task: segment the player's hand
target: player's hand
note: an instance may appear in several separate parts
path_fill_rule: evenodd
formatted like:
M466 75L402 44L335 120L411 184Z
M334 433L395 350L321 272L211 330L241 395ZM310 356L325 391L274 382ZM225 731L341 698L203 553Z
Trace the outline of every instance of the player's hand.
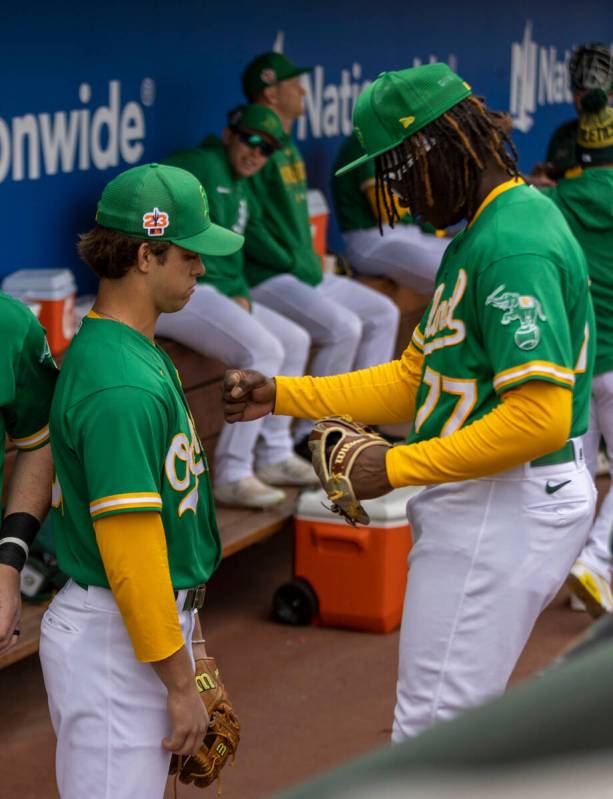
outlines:
M246 311L250 313L251 311L251 304L248 298L244 296L240 295L236 295L231 298L242 308Z
M13 633L18 628L21 614L20 574L14 567L4 564L0 564L0 655L4 654L7 650L17 642L18 636Z
M552 176L552 172L554 168L553 164L551 162L537 163L528 177L527 175L527 179L530 184L539 187L554 187L557 185Z
M393 490L393 487L389 481L386 468L386 454L390 447L386 445L368 447L359 454L352 468L351 475L351 482L357 499L361 500L370 499L382 496Z
M170 689L168 693L167 708L171 724L171 735L163 739L162 744L166 750L179 755L193 755L198 751L208 728L209 716L192 679L185 689Z
M230 423L241 421L251 421L262 417L273 411L276 397L276 385L274 379L270 378L255 370L228 370L225 374L223 386L223 400L225 420Z

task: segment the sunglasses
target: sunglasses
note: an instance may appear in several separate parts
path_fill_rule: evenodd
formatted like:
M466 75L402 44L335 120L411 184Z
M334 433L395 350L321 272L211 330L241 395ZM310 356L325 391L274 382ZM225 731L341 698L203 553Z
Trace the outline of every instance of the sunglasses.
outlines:
M274 153L276 149L272 144L267 141L260 135L237 130L237 134L240 141L251 149L255 149L259 148L262 155L266 157L270 157Z

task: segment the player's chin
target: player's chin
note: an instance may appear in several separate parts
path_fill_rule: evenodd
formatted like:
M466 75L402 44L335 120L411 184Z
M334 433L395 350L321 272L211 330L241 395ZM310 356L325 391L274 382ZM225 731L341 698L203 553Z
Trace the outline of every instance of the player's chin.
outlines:
M162 309L162 313L174 313L182 309L187 303L191 297L194 291L192 288L190 291L181 297L177 297L167 301Z

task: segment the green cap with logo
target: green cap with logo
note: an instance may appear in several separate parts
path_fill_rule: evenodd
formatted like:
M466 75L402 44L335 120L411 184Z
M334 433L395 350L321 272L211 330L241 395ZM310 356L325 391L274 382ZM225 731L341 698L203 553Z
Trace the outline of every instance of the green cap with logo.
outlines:
M364 155L339 169L335 175L344 174L371 159L397 146L403 141L420 130L471 94L471 87L456 74L445 63L435 63L398 71L384 72L362 92L357 101L353 113L354 130L364 150Z
M241 105L228 114L228 124L231 128L235 128L242 131L253 132L266 135L270 139L273 146L278 149L282 147L283 128L280 120L276 113L271 109L265 106L259 104Z
M265 88L304 73L312 72L312 67L296 67L291 60L281 53L269 52L258 56L251 61L244 70L242 77L243 94L250 100L256 99Z
M153 163L132 168L120 174L107 184L98 203L96 221L98 225L144 240L167 241L201 255L221 256L233 254L243 246L244 237L211 222L206 194L198 179L185 170L172 166Z

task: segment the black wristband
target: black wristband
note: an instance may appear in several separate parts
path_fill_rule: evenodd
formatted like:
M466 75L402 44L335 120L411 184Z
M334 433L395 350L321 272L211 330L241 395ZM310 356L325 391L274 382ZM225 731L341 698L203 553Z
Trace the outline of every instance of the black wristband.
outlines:
M7 565L13 567L19 572L21 572L27 560L26 550L16 543L6 542L0 545L0 565Z
M0 564L12 566L19 572L23 569L29 553L29 549L41 526L39 521L31 514L25 512L11 513L4 518L0 531Z
M17 538L22 540L28 548L31 546L41 526L40 521L31 514L24 512L16 512L5 516L0 529L0 540L7 537Z

